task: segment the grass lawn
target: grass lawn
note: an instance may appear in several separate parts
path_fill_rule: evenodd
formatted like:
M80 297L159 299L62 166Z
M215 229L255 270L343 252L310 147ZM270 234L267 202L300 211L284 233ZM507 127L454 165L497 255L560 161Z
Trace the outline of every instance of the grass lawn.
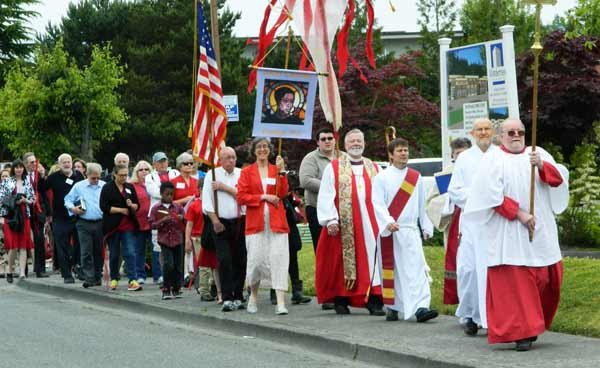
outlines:
M568 258L564 258L564 278L561 293L561 303L551 331L596 337L600 337L600 260L592 259ZM424 247L426 257L432 272L433 282L431 286L432 290L432 307L438 309L442 314L453 315L455 311L455 306L447 306L442 304L444 252L442 247L428 247ZM312 244L304 244L302 250L298 253L299 261L300 275L304 283L304 292L309 295L315 295L314 282L314 256Z

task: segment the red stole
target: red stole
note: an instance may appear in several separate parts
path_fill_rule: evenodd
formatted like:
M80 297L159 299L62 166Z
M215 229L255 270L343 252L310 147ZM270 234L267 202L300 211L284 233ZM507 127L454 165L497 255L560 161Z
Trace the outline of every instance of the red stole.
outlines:
M358 200L358 193L354 174L352 179L352 203L354 230L356 257L356 273L357 277L354 288L350 290L345 290L345 283L341 236L339 232L335 237L329 236L326 225L322 229L317 248L315 271L315 288L319 303L333 303L336 296L349 298L351 307L364 307L365 299L371 283L368 255L364 241L363 227ZM378 230L373 206L371 193L372 183L365 169L363 177L365 182L366 204L368 214L374 234L378 234ZM335 180L335 187L338 188L339 168L336 160L332 164ZM370 290L371 295L381 295L381 287L375 287ZM335 205L339 209L339 197L336 196Z
M443 291L443 303L449 305L458 304L459 302L457 290L456 264L456 257L460 239L459 226L459 222L461 210L458 206L456 206L452 218L448 232L447 244L445 258L444 290Z
M383 301L385 305L393 305L395 297L394 276L394 248L393 233L385 237L381 236L381 252L383 273L382 275ZM401 214L413 192L420 175L418 171L408 168L405 178L391 203L388 208L390 214L395 220Z

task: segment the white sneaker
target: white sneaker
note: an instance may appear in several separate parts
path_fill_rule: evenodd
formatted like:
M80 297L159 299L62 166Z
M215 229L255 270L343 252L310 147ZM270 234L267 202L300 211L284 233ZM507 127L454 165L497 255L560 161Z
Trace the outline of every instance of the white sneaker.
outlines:
M288 313L288 311L285 305L277 305L275 309L275 314L278 315L287 315Z
M248 304L246 308L248 313L251 314L256 314L258 309L257 308L257 304L255 303L248 302Z
M142 285L145 284L145 279L143 278L138 278L138 284Z

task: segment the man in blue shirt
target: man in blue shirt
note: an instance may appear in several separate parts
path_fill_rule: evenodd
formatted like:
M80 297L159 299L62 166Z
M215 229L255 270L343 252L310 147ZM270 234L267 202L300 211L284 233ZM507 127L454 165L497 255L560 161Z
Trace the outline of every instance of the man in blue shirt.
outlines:
M102 250L102 212L99 205L101 190L105 183L100 177L102 170L101 166L96 163L88 163L87 168L87 179L76 183L65 197L64 204L70 216L78 216L76 224L81 250L81 260L82 272L84 277L83 288L101 285L103 261Z

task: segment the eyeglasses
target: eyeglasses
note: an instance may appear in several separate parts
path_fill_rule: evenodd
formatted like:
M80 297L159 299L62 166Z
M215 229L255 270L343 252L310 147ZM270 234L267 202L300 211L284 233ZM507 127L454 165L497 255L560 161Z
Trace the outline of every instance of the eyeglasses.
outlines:
M517 135L520 137L526 136L525 135L525 131L523 130L508 130L510 131L506 131L506 133L509 137L513 137Z
M148 171L151 169L147 168L140 168L139 167L138 172L141 171Z
M195 163L191 162L183 162L182 165L189 166L193 165Z
M320 140L320 141L324 142L327 141L331 141L335 138L333 137L321 137Z

